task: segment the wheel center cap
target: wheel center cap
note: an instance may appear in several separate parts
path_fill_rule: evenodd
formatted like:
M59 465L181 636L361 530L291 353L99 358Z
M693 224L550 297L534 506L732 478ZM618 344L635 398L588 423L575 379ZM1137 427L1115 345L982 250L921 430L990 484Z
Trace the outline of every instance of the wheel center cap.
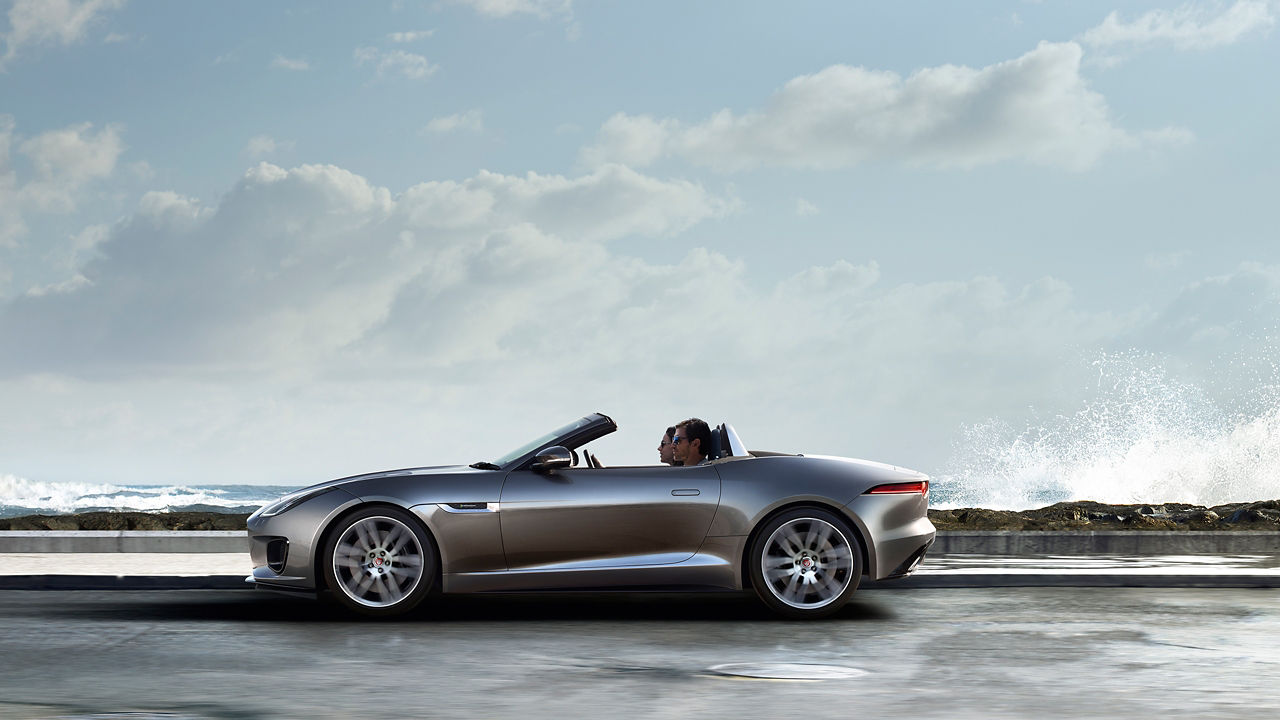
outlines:
M384 562L383 558L379 557L375 558L374 562L375 566L381 566L385 563Z
M804 557L801 564L805 569L810 568L813 564L812 558Z

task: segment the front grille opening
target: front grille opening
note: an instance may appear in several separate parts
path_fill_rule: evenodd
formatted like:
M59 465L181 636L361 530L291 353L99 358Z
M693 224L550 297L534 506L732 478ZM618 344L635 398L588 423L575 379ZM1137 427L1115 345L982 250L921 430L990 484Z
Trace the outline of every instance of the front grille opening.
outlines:
M282 572L286 564L288 553L288 540L281 538L277 538L268 542L267 547L267 566L274 572L278 574Z

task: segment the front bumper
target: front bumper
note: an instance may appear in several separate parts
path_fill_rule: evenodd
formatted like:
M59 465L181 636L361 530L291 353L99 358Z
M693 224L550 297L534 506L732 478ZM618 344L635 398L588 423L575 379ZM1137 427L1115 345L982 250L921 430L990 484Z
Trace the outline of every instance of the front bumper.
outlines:
M307 500L281 514L269 517L251 516L248 523L249 550L252 563L252 574L245 579L256 587L297 592L314 592L324 584L318 573L317 555L323 550L323 532L338 515L359 502L359 498L337 487Z

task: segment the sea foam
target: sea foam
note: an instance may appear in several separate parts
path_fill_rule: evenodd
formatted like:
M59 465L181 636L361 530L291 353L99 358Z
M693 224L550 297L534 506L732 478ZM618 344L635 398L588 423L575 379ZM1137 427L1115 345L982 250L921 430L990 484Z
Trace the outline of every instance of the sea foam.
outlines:
M131 486L97 483L35 481L3 473L0 477L0 518L35 513L54 514L93 510L168 511L202 506L230 511L259 506L292 489L282 486L188 486L178 485L156 486L141 485Z
M1087 500L1119 504L1178 502L1207 505L1280 498L1280 395L1275 384L1258 383L1252 391L1222 400L1202 386L1174 379L1157 358L1136 353L1108 354L1093 362L1098 374L1094 395L1076 412L1032 422L1020 430L999 418L967 426L947 467L935 477L932 506L1022 510L1062 501Z

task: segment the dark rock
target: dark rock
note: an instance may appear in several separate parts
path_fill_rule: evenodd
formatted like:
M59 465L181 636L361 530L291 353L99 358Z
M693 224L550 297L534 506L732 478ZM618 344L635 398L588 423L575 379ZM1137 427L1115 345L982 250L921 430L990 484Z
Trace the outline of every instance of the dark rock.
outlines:
M1174 531L1235 530L1280 530L1280 500L1238 503L1209 508L1183 503L1113 505L1089 501L1064 502L1037 509L1015 512L969 508L929 511L930 519L938 530L1045 530L1066 531L1093 530Z
M100 511L57 516L34 515L0 520L0 530L233 530L245 530L248 514L233 514L209 512L190 512L156 513Z

